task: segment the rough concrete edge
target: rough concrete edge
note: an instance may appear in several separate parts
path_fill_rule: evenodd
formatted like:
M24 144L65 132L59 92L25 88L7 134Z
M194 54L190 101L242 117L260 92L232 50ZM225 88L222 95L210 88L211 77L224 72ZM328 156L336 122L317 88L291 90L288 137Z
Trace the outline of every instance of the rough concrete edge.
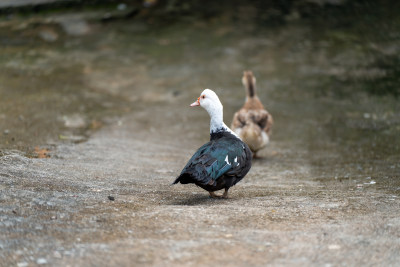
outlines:
M79 0L41 0L37 1L25 0L23 1L19 1L13 3L9 1L4 3L0 3L0 16L15 13L34 12L45 11L53 9L68 8L80 8L93 6L98 5L104 5L117 4L122 1L110 0L85 0L87 1Z

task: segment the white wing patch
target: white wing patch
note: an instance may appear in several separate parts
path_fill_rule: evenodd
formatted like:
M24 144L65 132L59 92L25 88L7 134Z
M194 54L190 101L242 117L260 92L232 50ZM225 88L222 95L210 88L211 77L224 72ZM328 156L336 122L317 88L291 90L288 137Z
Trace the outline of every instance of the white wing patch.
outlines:
M239 166L241 164L238 162L238 158L236 156L234 160L234 161L236 164L236 166Z
M225 159L225 161L228 165L232 165L231 164L228 160L228 154Z

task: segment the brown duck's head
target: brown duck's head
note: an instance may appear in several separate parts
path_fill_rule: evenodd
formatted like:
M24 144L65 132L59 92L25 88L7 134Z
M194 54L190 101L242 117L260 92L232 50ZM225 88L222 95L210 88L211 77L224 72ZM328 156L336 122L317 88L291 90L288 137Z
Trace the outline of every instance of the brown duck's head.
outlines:
M242 82L246 90L248 97L254 97L256 93L256 79L253 74L252 71L244 71L242 79Z

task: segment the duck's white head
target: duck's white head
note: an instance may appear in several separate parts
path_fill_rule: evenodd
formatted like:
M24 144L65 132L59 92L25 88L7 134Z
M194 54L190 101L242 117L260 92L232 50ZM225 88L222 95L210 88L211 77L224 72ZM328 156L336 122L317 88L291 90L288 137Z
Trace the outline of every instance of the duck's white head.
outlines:
M221 115L223 111L223 107L218 97L215 92L209 89L205 89L200 95L200 97L195 102L190 105L191 107L200 106L202 107L212 116L213 113L219 113L220 111Z
M226 126L223 121L223 106L219 99L219 98L215 92L209 89L205 89L200 95L196 101L190 105L191 107L200 106L206 110L210 116L210 133L216 132L222 130L228 131L232 133L236 136L238 136Z

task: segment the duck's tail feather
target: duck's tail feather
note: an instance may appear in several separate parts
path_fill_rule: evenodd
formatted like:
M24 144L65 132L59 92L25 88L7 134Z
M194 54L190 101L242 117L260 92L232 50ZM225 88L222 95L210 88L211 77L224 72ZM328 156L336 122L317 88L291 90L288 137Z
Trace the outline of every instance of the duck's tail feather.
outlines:
M180 182L180 176L176 178L174 182L169 185L173 185L176 184Z

